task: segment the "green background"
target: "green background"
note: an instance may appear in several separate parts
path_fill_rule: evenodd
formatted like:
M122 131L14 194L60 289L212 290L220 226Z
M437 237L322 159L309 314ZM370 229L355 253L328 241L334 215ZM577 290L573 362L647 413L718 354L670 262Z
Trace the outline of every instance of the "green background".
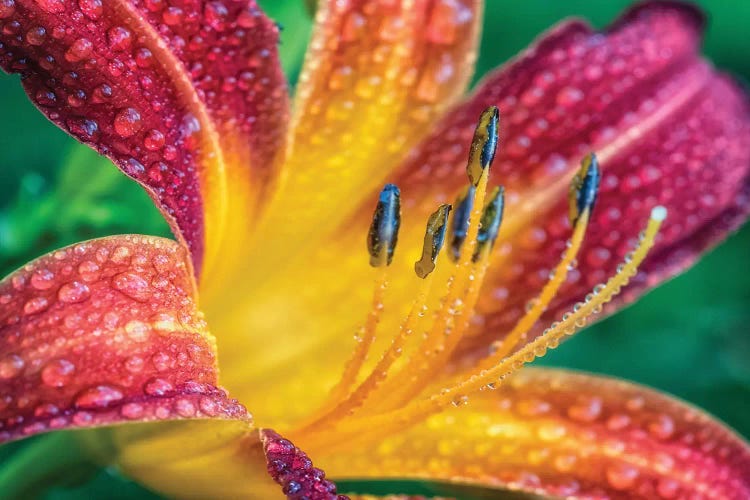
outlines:
M548 354L541 363L611 374L657 387L697 404L724 420L745 436L750 436L750 307L750 275L746 271L750 244L750 226L706 257L690 271L647 295L639 303L600 323ZM16 78L2 75L0 79L0 275L51 249L91 237L127 232L168 235L168 229L144 193L113 167L51 125L29 104ZM488 0L477 77L501 63L526 46L542 31L566 16L577 15L588 19L595 27L605 26L629 1L543 0L510 1ZM750 79L750 2L743 0L698 1L710 16L704 51L715 64L742 79ZM66 482L73 486L51 486L39 495L48 499L93 498L132 499L159 498L110 471L82 464L76 471L66 471ZM262 0L268 13L284 26L281 49L286 71L292 81L296 78L312 24L301 0ZM69 452L37 438L0 448L0 482L28 470L25 464L66 459ZM440 490L422 483L350 484L358 491L427 493ZM465 491L464 498L473 498L477 495Z

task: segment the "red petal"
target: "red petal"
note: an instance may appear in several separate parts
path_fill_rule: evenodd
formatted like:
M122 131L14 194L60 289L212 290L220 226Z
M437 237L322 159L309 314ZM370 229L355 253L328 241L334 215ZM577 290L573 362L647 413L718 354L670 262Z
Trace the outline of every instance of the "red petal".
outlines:
M555 29L519 59L488 78L471 99L445 119L396 177L406 201L427 213L437 202L450 201L456 188L466 182L463 167L475 119L486 106L497 103L505 117L501 149L495 162L494 181L506 185L508 205L499 247L510 256L490 280L479 309L487 315L485 328L494 337L509 329L523 311L524 304L538 293L570 236L565 197L569 180L581 157L590 150L598 151L604 172L599 202L578 265L542 323L547 323L613 273L655 205L666 205L670 214L652 256L643 266L650 274L639 277L625 296L629 299L695 260L698 254L743 220L748 209L747 197L739 195L750 169L750 111L747 100L730 80L713 72L697 54L701 19L692 8L660 1L633 9L604 34L596 33L576 21ZM724 212L734 214L732 223L716 223ZM476 339L472 345L486 347L487 337Z
M321 470L313 467L312 462L306 454L292 443L274 431L269 429L260 430L260 436L267 462L268 472L275 482L281 485L284 493L290 498L308 498L318 500L348 500L348 496L336 494L336 486L333 482L325 479L325 473Z
M218 387L214 339L207 331L193 299L194 288L185 250L170 240L141 236L119 236L83 243L57 251L32 262L0 282L0 442L55 429L96 426L118 422L207 417L250 420L246 410Z
M233 204L237 183L246 188L249 179L261 185L269 180L273 157L281 142L286 119L287 97L276 51L278 29L251 0L241 2L116 0L110 1L64 2L60 0L5 0L0 11L0 67L9 72L20 73L29 96L50 119L77 138L110 158L127 174L143 185L163 210L175 230L190 247L196 271L200 269L204 251L211 253L204 240L213 245L220 239L227 205ZM247 193L241 193L239 202L247 207Z

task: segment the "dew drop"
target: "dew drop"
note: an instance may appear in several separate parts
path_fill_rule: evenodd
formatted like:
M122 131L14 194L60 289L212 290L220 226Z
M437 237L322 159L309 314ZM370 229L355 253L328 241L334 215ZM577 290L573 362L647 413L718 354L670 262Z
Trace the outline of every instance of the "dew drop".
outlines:
M52 287L56 283L54 281L55 277L54 273L47 269L40 269L33 273L30 280L32 287L38 290L47 290Z
M125 246L119 246L112 252L111 259L113 263L120 264L124 264L128 262L131 255L131 252L129 248Z
M174 389L172 385L169 381L161 378L153 378L145 384L143 389L146 394L152 396L163 396Z
M195 416L196 410L195 406L190 400L186 399L179 399L175 404L175 409L178 414L183 417L187 418Z
M35 314L44 311L50 305L47 299L43 297L36 297L31 299L25 303L23 308L24 314L29 315Z
M79 7L86 17L93 20L98 19L102 15L103 9L102 0L78 0Z
M14 14L15 10L15 0L0 0L0 19L8 18Z
M30 29L26 34L25 38L27 42L31 45L35 46L39 46L43 44L46 38L46 28L39 26ZM1 12L2 8L0 3L0 18L3 17Z
M150 330L149 325L141 321L137 320L130 320L125 326L125 330L131 340L138 342L145 342L148 338L148 334Z
M628 490L633 486L639 474L638 470L634 467L627 464L614 464L607 468L606 472L607 480L612 488L619 490Z
M143 358L139 356L135 355L130 357L124 362L125 367L129 372L133 373L137 373L141 372L144 366L145 362Z
M93 49L93 45L91 41L85 38L80 38L74 42L68 49L65 54L65 59L70 62L78 62L88 57L91 53Z
M205 19L209 26L218 31L223 31L226 27L226 21L229 13L225 5L221 2L217 1L206 3L204 10Z
M115 289L128 296L138 301L144 302L151 298L152 292L149 283L143 277L131 272L126 272L118 274L114 277L112 282Z
M136 403L130 403L123 405L119 413L125 418L133 420L134 419L139 419L143 416L144 410L143 405Z
M165 138L164 134L160 131L155 129L150 129L146 134L144 141L144 146L149 150L154 151L158 151L164 146L165 142Z
M78 268L78 272L80 276L84 281L91 282L95 281L99 278L100 274L99 272L100 268L98 264L92 261L88 260L79 264Z
M107 32L107 38L110 48L117 51L125 51L130 49L132 42L132 34L127 28L120 26L111 27Z
M114 127L117 134L125 138L130 137L137 133L140 130L142 123L141 115L135 108L126 108L119 111L114 120Z
M574 87L564 87L557 95L556 100L558 104L564 107L571 107L578 102L582 100L584 96L583 92L579 89Z
M72 377L75 371L75 365L69 361L64 359L59 359L48 362L41 372L42 382L48 386L59 388L68 384Z
M36 3L44 10L49 13L60 13L64 11L65 7L64 0L36 0Z
M19 375L24 368L25 364L22 358L15 354L9 354L0 359L0 379L10 379Z
M84 301L90 297L90 291L88 286L78 281L74 281L63 285L62 285L58 291L58 298L61 302L68 303L76 303Z
M75 406L79 408L102 408L119 401L123 399L124 395L120 390L114 387L106 385L98 385L82 391L76 398L74 402Z

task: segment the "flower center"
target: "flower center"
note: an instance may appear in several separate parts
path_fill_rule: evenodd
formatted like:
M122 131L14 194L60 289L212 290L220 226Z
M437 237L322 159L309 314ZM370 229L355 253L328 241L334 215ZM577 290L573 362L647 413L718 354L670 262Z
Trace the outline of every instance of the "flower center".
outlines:
M665 207L655 207L637 245L606 283L597 285L584 299L532 341L526 337L563 285L581 247L596 199L601 173L596 157L593 153L585 157L570 186L569 201L572 234L558 264L545 285L510 332L492 345L487 355L475 365L455 375L441 387L435 381L468 331L503 217L504 191L500 185L488 193L489 168L494 158L497 143L499 118L497 108L491 107L482 113L471 145L467 170L469 185L460 193L453 207L442 204L428 219L421 259L415 263L415 273L422 282L408 313L388 346L368 372L364 371L384 309L384 299L388 286L388 268L394 255L400 224L400 193L396 186L388 184L381 193L367 239L370 262L377 272L371 310L356 339L356 345L340 379L318 411L303 426L290 433L308 449L324 445L328 449L382 436L416 423L451 406L460 406L467 403L472 393L497 387L507 377L586 325L588 318L597 313L625 286L647 254L666 215ZM450 242L448 254L453 267L441 284L443 292L431 314L429 304L435 284L437 259L447 237ZM422 331L421 337L414 338L415 331Z

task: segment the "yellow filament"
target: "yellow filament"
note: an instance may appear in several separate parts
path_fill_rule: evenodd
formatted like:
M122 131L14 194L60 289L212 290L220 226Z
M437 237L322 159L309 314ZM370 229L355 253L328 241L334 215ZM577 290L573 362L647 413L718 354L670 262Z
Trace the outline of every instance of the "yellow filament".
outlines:
M313 428L325 421L334 421L343 417L361 405L370 393L375 389L386 379L389 370L402 353L404 345L413 332L427 308L426 303L429 295L434 274L430 274L427 278L423 280L416 298L406 318L402 324L399 333L392 341L389 347L383 354L367 378L344 400L327 413L318 418L312 423L305 427L305 429Z
M373 391L367 401L367 406L372 409L376 401L378 409L398 407L423 389L429 381L434 368L440 364L440 360L450 353L462 336L462 330L455 328L456 319L472 312L475 304L468 304L475 284L477 299L481 280L475 268L476 264L472 262L488 183L488 174L486 170L480 178L475 193L475 197L466 238L462 247L460 257L454 272L447 282L445 295L441 301L441 306L437 313L432 326L426 334L425 338L410 357L409 362L399 371ZM470 277L475 278L467 287ZM479 265L486 269L486 263ZM446 338L450 338L447 346Z
M332 390L327 400L323 405L324 410L330 408L346 396L356 380L362 367L368 356L370 348L374 341L376 330L382 316L385 291L388 285L388 279L387 266L377 267L378 275L375 281L372 303L372 307L368 315L366 322L357 338L357 342L351 357L346 364L340 381Z
M439 412L451 405L457 405L465 402L467 395L494 385L537 357L545 355L547 349L555 348L563 337L573 334L584 326L587 318L601 310L602 306L610 301L626 285L650 250L660 227L666 215L666 210L662 207L657 207L652 213L638 246L618 269L617 273L609 279L605 285L597 288L584 302L565 315L560 323L554 324L541 335L496 365L488 369L477 368L460 382L430 397L412 403L402 408L370 417L352 419L344 422L336 429L337 435L343 439L352 438L376 431L378 435L384 435L420 421L432 414ZM310 443L314 447L316 437L312 435Z
M568 272L578 253L582 244L590 215L590 211L586 210L579 216L574 228L570 243L561 260L554 270L552 276L542 290L538 297L534 299L532 308L524 315L514 327L499 343L496 350L482 361L480 368L487 368L493 366L507 356L511 351L523 338L538 320L557 293L560 287L566 280Z

